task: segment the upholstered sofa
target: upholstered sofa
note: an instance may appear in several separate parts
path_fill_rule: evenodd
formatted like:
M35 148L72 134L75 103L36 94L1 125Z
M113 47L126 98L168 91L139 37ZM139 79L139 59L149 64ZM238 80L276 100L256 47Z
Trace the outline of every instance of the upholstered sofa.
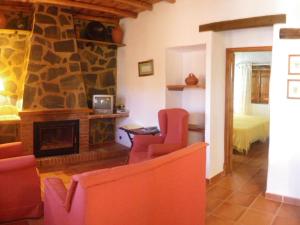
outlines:
M205 143L198 143L160 157L142 162L113 168L94 171L72 176L72 182L68 190L66 189L62 181L57 178L49 178L45 180L45 196L44 225L204 225L205 217L205 175L206 147Z

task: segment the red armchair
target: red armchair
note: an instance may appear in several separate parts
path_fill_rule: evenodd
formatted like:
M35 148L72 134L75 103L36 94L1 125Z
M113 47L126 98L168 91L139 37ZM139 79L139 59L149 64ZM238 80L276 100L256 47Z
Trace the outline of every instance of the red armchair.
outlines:
M15 220L27 218L34 218L41 217L43 213L43 205L41 200L40 179L36 167L36 162L34 156L31 155L27 156L21 156L23 151L22 144L19 142L14 143L4 144L0 145L0 195L0 223ZM19 156L21 157L14 157Z
M166 154L179 149L187 146L188 138L188 119L189 115L187 111L183 109L177 108L171 109L165 109L158 112L160 131L161 131L159 136L147 135L135 135L133 139L133 146L130 153L129 159L129 163L134 163L142 161L151 158Z

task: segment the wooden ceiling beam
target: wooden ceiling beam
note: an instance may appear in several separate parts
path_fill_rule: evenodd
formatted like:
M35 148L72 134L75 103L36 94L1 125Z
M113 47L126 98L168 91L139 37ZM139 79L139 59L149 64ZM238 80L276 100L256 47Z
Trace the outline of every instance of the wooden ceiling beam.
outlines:
M110 24L117 24L115 25L119 24L119 19L110 18L102 17L92 16L81 14L73 14L73 18L81 19L86 20L97 21Z
M80 2L69 0L13 0L16 1L28 3L48 4L59 5L57 6L67 7L71 7L76 8L89 10L108 13L118 16L125 17L137 18L137 13L130 11L113 8L105 6L102 6L94 4Z
M300 39L300 29L298 28L281 28L280 31L280 39Z
M114 0L117 2L128 5L134 7L144 10L152 10L153 7L151 3L146 2L138 0Z
M284 14L277 14L279 15L262 16L258 17L254 17L242 19L233 20L218 22L201 25L199 26L199 30L200 32L205 31L222 31L238 29L253 28L258 27L269 26L273 26L274 24L281 23L286 23L286 15Z

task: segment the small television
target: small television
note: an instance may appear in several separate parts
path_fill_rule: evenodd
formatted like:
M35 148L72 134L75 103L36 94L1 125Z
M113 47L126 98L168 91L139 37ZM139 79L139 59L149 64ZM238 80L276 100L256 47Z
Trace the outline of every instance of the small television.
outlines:
M103 114L109 114L113 113L113 109L114 101L113 95L93 95L93 107L94 113Z

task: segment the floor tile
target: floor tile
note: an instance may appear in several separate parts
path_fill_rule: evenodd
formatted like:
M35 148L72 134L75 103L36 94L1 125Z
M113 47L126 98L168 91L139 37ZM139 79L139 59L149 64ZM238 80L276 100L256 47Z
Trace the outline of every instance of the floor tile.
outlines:
M239 205L232 204L228 203L224 203L216 209L213 213L213 215L218 216L218 217L230 220L237 221L245 211L246 209L246 208Z
M232 192L231 190L221 187L217 186L215 186L207 192L207 197L210 198L214 198L223 200L227 198Z
M235 192L225 201L232 204L237 204L242 206L247 207L254 201L257 196L255 195L246 194L241 192Z
M274 225L299 225L300 223L300 218L292 218L280 217L276 217L273 223L271 224Z
M225 220L212 215L211 215L206 218L206 222L205 225L234 225L234 222L229 220Z
M300 206L295 206L286 204L282 204L278 212L278 216L280 217L289 218L300 218Z
M224 178L216 185L233 191L234 191L239 189L241 185L244 185L242 184L246 182L241 181L243 180L235 179L235 178L231 176L228 176Z
M247 182L247 183L243 185L243 186L239 188L239 191L247 194L255 194L253 195L258 194L264 192L265 190L264 186L259 184L256 184L252 182Z
M272 220L274 216L272 215L274 214L259 212L260 211L256 211L249 209L251 210L247 210L247 211L241 218L238 222L239 225L271 225Z
M263 195L259 195L259 196L251 206L250 208L261 211L271 213L275 213L278 209L280 207L281 203L280 203L266 199L265 198Z
M208 198L206 204L206 206L207 212L211 212L212 211L223 202L222 200L213 198Z

